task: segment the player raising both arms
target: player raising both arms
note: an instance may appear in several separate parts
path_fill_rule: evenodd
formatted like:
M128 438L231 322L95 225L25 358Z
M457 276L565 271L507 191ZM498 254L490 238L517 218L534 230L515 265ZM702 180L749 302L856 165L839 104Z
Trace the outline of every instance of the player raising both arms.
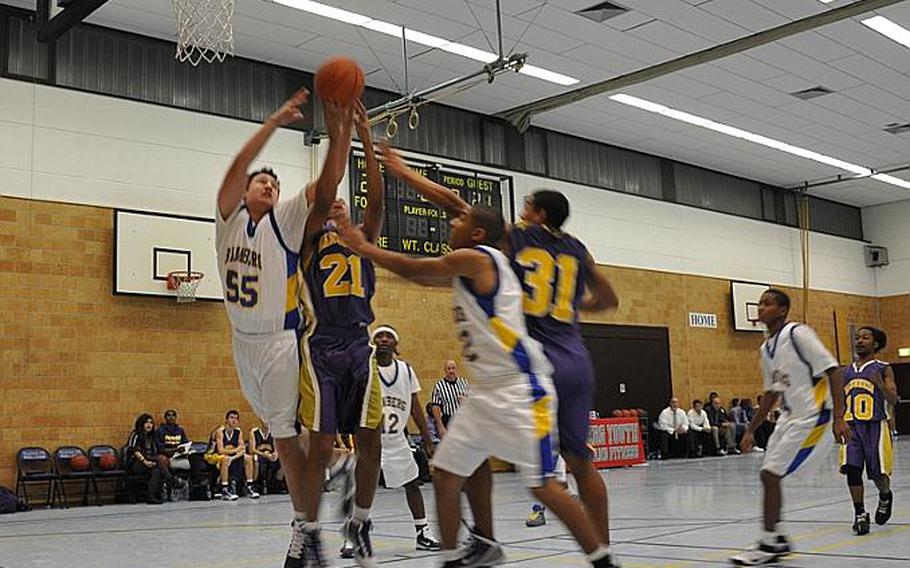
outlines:
M349 489L344 497L344 513L351 516L344 528L345 537L354 545L355 560L363 567L376 567L369 534L371 528L370 511L376 490L380 465L381 445L379 427L382 419L381 390L368 329L374 318L370 304L375 288L375 273L372 263L346 247L324 210L319 215L311 214L307 220L301 253L305 285L301 289L301 299L307 315L307 332L301 343L302 353L300 419L310 432L309 453L304 475L306 524L304 529L309 568L318 568L328 565L323 549L318 518L324 472L332 456L336 434L354 434L357 458L355 467L356 489L351 507ZM355 105L357 133L363 143L367 170L367 204L363 221L363 230L372 242L379 237L383 214L383 190L381 173L373 151L370 127L363 105L358 101ZM343 203L336 200L334 208Z
M763 535L754 547L730 558L734 564L748 566L770 564L792 552L791 542L779 529L782 505L781 481L786 477L809 468L825 458L830 450L832 437L827 430L833 430L833 439L843 444L849 436L849 428L844 420L844 394L841 369L811 328L806 325L787 321L791 301L783 291L768 288L761 296L758 309L759 320L767 326L769 335L760 348L761 365L764 382L764 391L760 406L744 434L740 444L743 452L752 450L754 430L760 426L774 405L780 401L782 414L768 443L760 475L764 490L763 517Z
M361 231L351 227L343 210L334 214L343 239L351 249L405 278L424 284L449 278L453 291L454 314L467 365L475 377L474 388L441 443L434 460L437 513L439 518L445 568L489 566L503 562L502 550L490 534L475 534L467 553L456 551L460 517L460 491L468 477L492 455L516 465L527 488L565 523L597 568L610 567L608 554L581 506L552 478L556 455L555 395L549 374L550 368L539 343L528 336L523 314L521 285L504 254L496 247L504 235L505 224L500 212L477 205L450 221L452 253L438 258L414 258L381 249L368 241Z
M858 535L868 534L870 527L870 518L864 507L864 490L862 476L864 468L869 479L874 482L879 491L879 502L876 510L875 523L882 526L891 518L893 502L890 479L893 460L893 452L891 435L887 420L886 401L895 404L899 398L893 372L889 364L876 359L876 354L887 345L887 335L875 327L861 327L857 333L855 341L856 361L844 370L844 388L846 400L845 419L850 426L851 434L849 441L840 450L840 470L846 477L855 512L853 530Z
M303 191L279 203L280 186L276 174L267 168L248 173L248 168L277 128L301 119L300 106L306 102L309 93L302 88L265 122L240 151L230 166L218 193L216 219L216 247L226 308L233 330L233 353L242 391L256 414L268 423L280 454L295 512L295 518L285 568L304 568L307 559L302 555L304 503L302 489L305 458L296 427L299 386L298 330L301 320L297 299L298 251L303 241L305 223L308 215L324 216L328 210L344 172L351 137L351 110L327 106L325 115L330 137L328 155L319 178L311 185L313 198L309 208Z
M593 464L593 457L587 443L590 411L593 404L595 382L593 364L582 339L577 320L579 310L600 311L617 308L618 298L609 281L596 267L593 259L581 241L560 230L569 215L569 202L562 193L540 189L527 197L520 221L509 230L507 249L513 267L523 284L524 294L523 308L530 336L540 342L553 368L553 379L558 399L558 423L560 452L576 479L580 496L592 521L600 532L603 545L610 547L606 484ZM454 192L430 180L408 167L397 153L384 145L383 151L388 171L405 181L423 195L455 217L469 210L470 206Z

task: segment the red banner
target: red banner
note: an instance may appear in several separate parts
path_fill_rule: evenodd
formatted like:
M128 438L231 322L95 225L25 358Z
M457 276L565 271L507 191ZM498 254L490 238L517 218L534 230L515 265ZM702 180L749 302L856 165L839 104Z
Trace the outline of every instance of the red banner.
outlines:
M645 453L638 418L611 418L609 419L596 419L590 420L590 425L588 442L593 450L593 460L595 467L600 469L605 468L627 466L645 462Z

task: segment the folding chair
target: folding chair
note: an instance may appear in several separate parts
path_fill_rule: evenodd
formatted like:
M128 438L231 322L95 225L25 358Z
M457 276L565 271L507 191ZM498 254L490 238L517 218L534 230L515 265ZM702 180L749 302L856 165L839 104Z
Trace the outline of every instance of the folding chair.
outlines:
M39 447L23 447L17 453L17 469L16 496L23 499L27 505L31 506L30 498L28 492L28 486L47 483L47 489L44 506L52 507L56 501L58 490L56 483L57 476L50 453L46 449Z
M82 448L75 446L61 446L54 451L54 461L57 479L64 508L68 508L68 498L66 492L66 481L83 481L82 498L82 506L88 505L89 489L93 490L95 497L96 504L100 504L97 487L90 461ZM84 457L88 463L88 468L84 470L74 470L71 463L73 459L80 456Z
M96 483L97 488L97 481L114 481L113 491L115 500L125 493L125 471L120 456L115 448L109 445L95 445L89 448L88 453L89 458ZM113 467L106 469L101 467L100 462L103 455L111 455L115 461Z

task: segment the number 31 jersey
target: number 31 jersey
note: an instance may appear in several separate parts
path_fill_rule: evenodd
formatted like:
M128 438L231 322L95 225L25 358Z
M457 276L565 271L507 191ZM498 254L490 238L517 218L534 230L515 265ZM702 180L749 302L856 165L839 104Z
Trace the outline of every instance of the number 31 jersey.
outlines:
M370 304L375 288L375 270L372 262L357 255L344 245L334 228L326 226L315 235L308 247L302 268L305 280L305 288L300 291L308 314L316 320L305 323L308 330L314 325L318 334L320 328L327 331L364 330L373 322L374 317Z
M525 294L523 306L529 331L534 338L560 343L572 340L580 343L581 337L577 326L578 306L584 294L588 253L584 245L572 236L544 226L519 222L514 225L509 235L513 267L522 283Z
M257 223L253 222L243 201L223 220L220 211L216 210L215 245L226 310L233 328L238 331L253 334L272 333L287 329L297 329L300 323L300 311L298 307L298 262L308 210L304 190L284 201L280 201Z
M887 363L873 359L861 365L854 363L845 368L843 379L846 401L845 421L868 421L877 422L887 419L884 393L876 387L871 378L876 377L882 378L888 365Z

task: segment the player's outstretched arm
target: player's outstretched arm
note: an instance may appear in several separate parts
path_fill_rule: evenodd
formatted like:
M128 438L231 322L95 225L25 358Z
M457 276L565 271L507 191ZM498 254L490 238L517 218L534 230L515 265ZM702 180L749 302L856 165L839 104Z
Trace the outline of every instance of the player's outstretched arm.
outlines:
M350 218L344 208L335 208L332 218L335 222L340 236L347 247L357 254L369 258L377 264L403 277L421 284L428 280L450 279L457 276L475 279L483 275L484 271L490 269L492 262L487 254L474 249L459 249L441 257L433 258L417 258L382 249L367 240L363 232L351 225Z
M324 101L324 115L329 137L329 148L319 176L315 182L314 200L311 204L305 227L303 242L308 243L313 235L322 227L328 215L337 193L337 187L344 175L350 149L353 118L353 112L350 106L341 106L329 101Z
M588 292L583 299L581 303L581 309L587 311L602 311L616 309L619 304L619 299L608 278L598 270L592 256L588 254L586 261L587 268L585 272L586 273L585 282Z
M408 166L400 155L384 141L380 145L387 170L416 190L424 197L444 210L453 217L457 217L463 213L467 212L470 207L458 194L428 179Z
M829 388L832 396L833 404L833 413L832 428L835 439L838 444L844 444L850 439L850 428L845 419L845 396L843 380L843 367L832 367L826 371L829 381Z
M364 155L366 164L367 190L367 203L364 213L362 229L370 242L376 242L381 232L384 212L384 187L383 178L373 145L372 133L367 112L361 101L356 101L354 109L355 113L355 124L358 136L363 144Z
M249 166L258 155L276 129L279 127L303 119L303 114L299 107L307 102L309 90L302 88L296 92L274 113L267 119L257 131L246 143L235 157L231 164L219 190L217 201L220 215L224 220L234 211L245 193Z

